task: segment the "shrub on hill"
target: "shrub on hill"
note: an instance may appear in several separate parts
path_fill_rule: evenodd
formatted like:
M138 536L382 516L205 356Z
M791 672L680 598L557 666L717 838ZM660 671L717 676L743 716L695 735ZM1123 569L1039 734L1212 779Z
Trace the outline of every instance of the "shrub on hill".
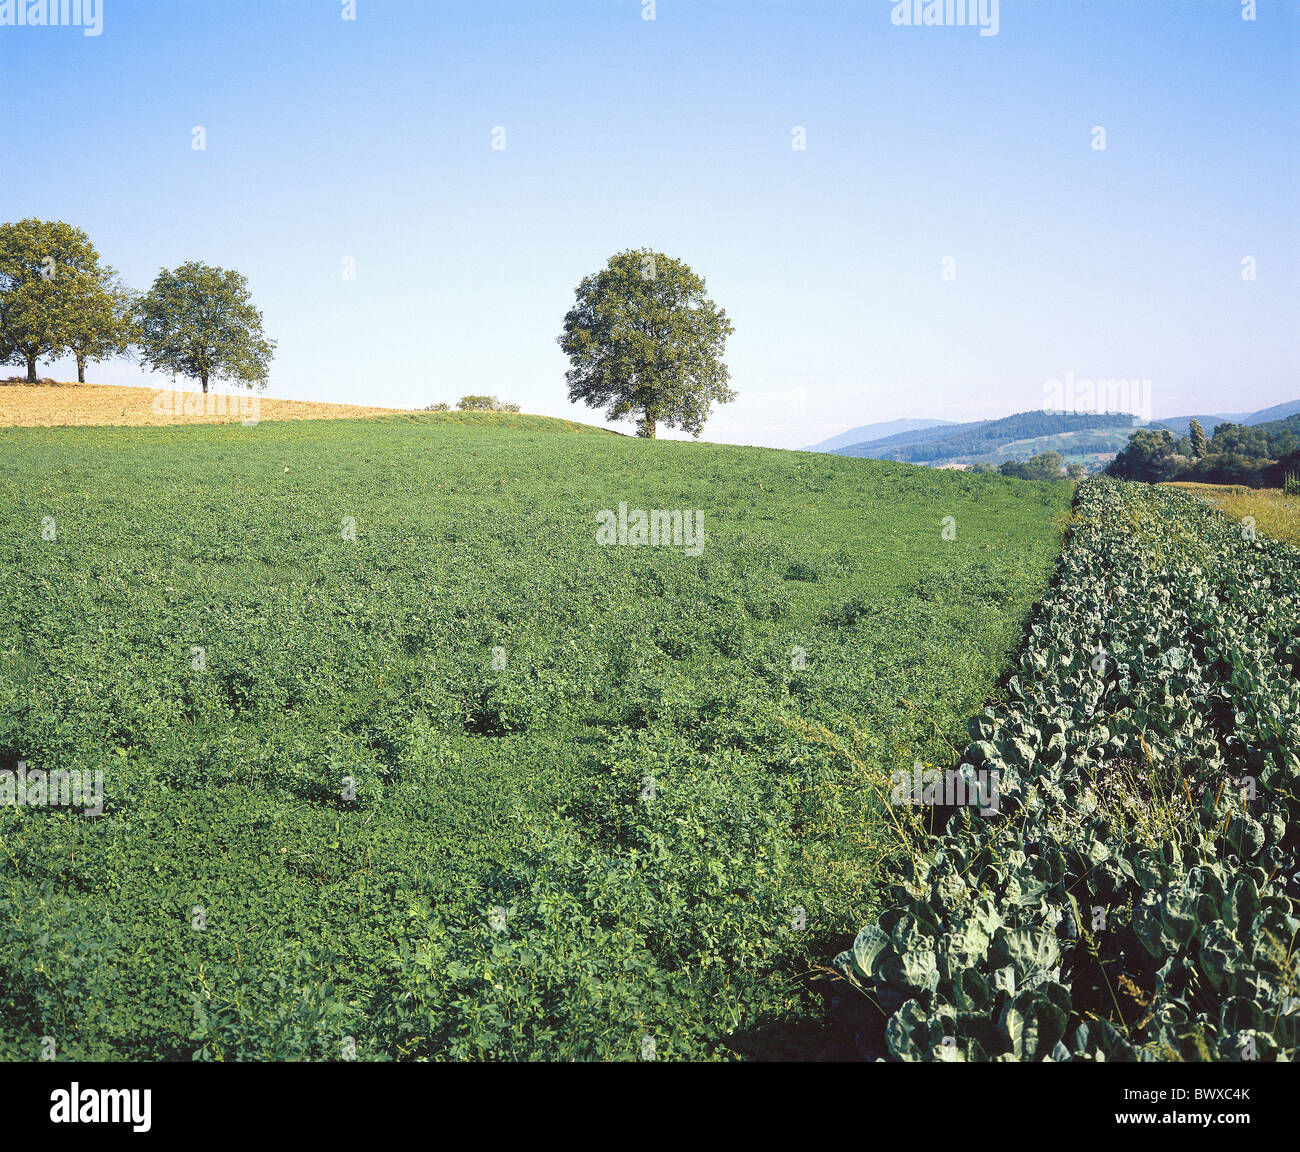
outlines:
M463 397L458 401L457 408L462 411L520 412L520 405L506 404L494 396L476 395L468 395Z

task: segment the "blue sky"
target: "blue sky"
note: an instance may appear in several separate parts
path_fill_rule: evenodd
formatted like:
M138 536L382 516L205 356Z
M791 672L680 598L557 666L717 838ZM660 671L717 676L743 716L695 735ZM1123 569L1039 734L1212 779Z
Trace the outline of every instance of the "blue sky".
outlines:
M915 415L966 421L1044 406L1046 382L1066 376L1150 379L1153 414L1246 410L1300 397L1300 231L1295 158L1300 137L1300 3L1258 0L1256 20L1242 20L1242 0L1000 0L996 36L972 28L895 26L892 0L658 0L651 22L637 0L355 0L356 20L343 21L343 0L104 0L101 35L74 28L0 27L0 219L59 218L81 226L132 286L146 289L159 268L197 259L244 272L277 346L269 395L411 408L473 392L495 393L531 411L601 423L600 412L568 404L556 338L578 282L618 250L648 246L689 262L736 325L727 358L740 399L715 411L703 439L801 448L853 425ZM91 368L97 383L151 383L123 362ZM1243 258L1257 260L1257 279L1242 280ZM193 127L206 130L206 151L192 149ZM505 151L491 148L494 127L505 127ZM795 127L806 129L806 151L791 147ZM1094 125L1106 129L1106 150L1094 150Z

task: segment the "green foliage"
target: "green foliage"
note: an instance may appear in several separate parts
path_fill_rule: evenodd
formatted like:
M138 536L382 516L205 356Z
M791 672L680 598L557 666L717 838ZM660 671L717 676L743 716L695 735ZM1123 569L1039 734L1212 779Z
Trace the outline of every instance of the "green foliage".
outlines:
M474 395L469 395L461 398L457 404L457 408L462 411L519 412L521 406L504 403L494 396ZM426 410L446 410L446 405L439 406L435 405Z
M1227 423L1216 426L1213 437L1208 446L1210 454L1243 456L1249 458L1279 458L1300 449L1300 416L1294 416L1285 420L1250 426Z
M444 412L449 411L449 405L445 402L437 402L425 406L423 411L428 412Z
M210 380L231 380L245 386L264 388L275 345L262 334L262 313L253 306L245 277L237 272L190 261L173 271L163 269L135 306L133 324L142 362L148 368L199 380L206 394Z
M1300 1043L1297 897L1300 889L1300 552L1254 535L1179 492L1099 480L1082 485L1055 587L1034 620L1005 705L987 708L972 720L963 765L1000 772L1000 811L984 819L964 809L916 853L881 914L835 962L843 977L874 1000L887 1022L873 1037L868 1016L861 1039L867 1048L901 1060L1293 1060Z
M1052 481L1061 479L1065 468L1064 458L1058 451L1048 451L1034 456L1026 461L1006 461L998 468L1002 475L1031 480Z
M40 358L56 359L66 350L90 351L92 357L120 344L114 296L107 289L113 270L100 267L98 254L85 232L63 222L26 219L20 222L0 224L0 363L26 365L28 382L36 382L35 365Z
M1056 559L1069 488L760 449L636 440L528 415L450 412L378 420L142 429L3 429L0 441L0 765L104 770L105 813L0 807L0 1058L34 1058L51 1035L63 1059L343 1059L350 1037L358 1059L639 1059L647 1036L661 1059L785 1055L831 1041L809 974L851 937L900 841L878 798L890 766L943 756L949 735L988 698ZM629 505L704 510L705 551L597 545L597 511Z
M84 383L86 364L128 354L136 335L134 321L135 298L112 268L106 267L77 274L72 289L71 317L62 337L66 349L76 358L79 382Z
M1179 467L1175 454L1176 445L1172 433L1164 429L1139 429L1130 437L1127 447L1117 455L1107 468L1107 474L1115 478L1153 482L1168 481L1178 477Z
M1201 425L1193 419L1189 425L1189 437L1175 442L1170 432L1145 429L1134 433L1127 446L1108 467L1107 473L1118 478L1155 482L1178 481L1257 487L1280 485L1293 456L1300 459L1300 416L1250 427L1229 423L1217 425L1213 437L1206 441Z
M558 342L572 364L566 375L570 402L583 401L591 407L605 406L608 420L621 420L639 412L638 436L654 438L658 423L681 427L698 438L714 403L728 403L736 398L723 357L726 339L734 330L724 311L707 297L705 282L684 263L657 252L628 250L611 257L605 269L583 279L576 291L576 302L566 316Z
M1280 488L1288 495L1294 493L1294 479L1300 475L1300 449L1282 458L1271 468L1265 473L1265 481L1268 486Z
M1283 491L1285 495L1300 495L1300 473L1294 472L1290 472L1285 475L1283 482Z

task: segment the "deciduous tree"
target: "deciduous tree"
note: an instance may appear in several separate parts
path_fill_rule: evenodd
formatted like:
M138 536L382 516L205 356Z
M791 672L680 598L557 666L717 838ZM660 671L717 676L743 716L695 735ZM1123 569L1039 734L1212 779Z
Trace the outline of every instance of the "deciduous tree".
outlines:
M14 223L0 224L0 363L25 365L29 383L37 381L36 364L40 359L55 359L69 349L68 336L78 328L77 312L84 302L87 286L102 281L108 270L100 268L98 254L85 231L61 221L47 221L31 218Z
M724 311L707 297L705 282L684 263L657 252L629 250L612 256L604 269L582 280L558 342L572 364L566 375L570 400L606 408L607 419L621 420L639 413L638 436L653 438L660 423L700 435L714 403L728 403L736 398L722 354L733 328Z
M206 394L210 380L228 379L245 386L264 388L275 344L262 333L262 313L253 306L245 277L238 272L209 266L200 262L188 262L174 271L162 270L134 310L141 361L147 367L199 380Z
M132 343L134 296L112 268L106 266L94 272L78 272L69 291L73 300L62 342L66 350L76 358L79 383L85 383L86 364L127 354Z
M1139 429L1132 434L1127 445L1108 466L1107 471L1109 475L1123 479L1159 482L1172 479L1176 475L1178 466L1175 456L1175 441L1170 431L1163 429Z

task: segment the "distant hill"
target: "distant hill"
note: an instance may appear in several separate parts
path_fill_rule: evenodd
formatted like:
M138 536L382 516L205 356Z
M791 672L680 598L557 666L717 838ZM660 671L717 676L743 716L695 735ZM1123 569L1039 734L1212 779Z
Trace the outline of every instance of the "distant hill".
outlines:
M1198 414L1194 416L1184 416L1153 420L1150 426L1156 429L1167 429L1177 438L1188 436L1190 432L1190 423L1193 418L1200 423L1209 437L1217 425L1225 422L1242 423L1248 414Z
M843 447L871 442L892 435L941 426L955 426L953 422L929 419L904 418L891 421L861 426L849 430L806 449L813 452L833 452Z
M1300 398L1260 410L1237 422L1254 426L1283 420L1300 413Z
M1039 410L1015 414L1001 419L959 423L924 419L902 420L856 428L808 449L841 455L933 465L991 463L1022 459L1053 449L1067 458L1096 464L1123 449L1136 425L1134 415L1122 413L1064 413ZM1209 436L1224 422L1300 433L1300 399L1251 412L1178 416L1152 421L1148 427L1168 430L1177 438L1188 436L1191 419L1198 420Z
M898 433L873 441L850 445L835 451L840 455L886 459L899 459L892 453L914 446L924 445L939 441L959 432L973 430L986 425L988 421L940 425Z
M1194 418L1200 423L1208 435L1212 435L1215 427L1223 423L1234 423L1249 426L1255 426L1281 420L1300 412L1300 400L1295 400L1252 412L1188 416L1159 419L1152 422L1153 427L1169 429L1178 438L1189 434L1190 420Z
M1127 414L1062 413L1032 410L996 420L956 425L888 437L871 443L852 445L838 451L841 455L919 463L973 462L978 459L996 457L1002 449L1019 442L1087 431L1107 431L1117 434L1121 445L1134 426L1134 416Z
M1010 442L991 452L952 462L968 464L979 462L1000 463L1006 460L1023 461L1046 451L1057 451L1069 462L1099 462L1117 453L1126 447L1134 429L1128 425L1115 429L1092 428L1049 435Z
M1286 417L1252 425L1256 429L1266 432L1271 435L1288 431L1300 436L1300 406L1297 406L1297 411L1293 414Z

